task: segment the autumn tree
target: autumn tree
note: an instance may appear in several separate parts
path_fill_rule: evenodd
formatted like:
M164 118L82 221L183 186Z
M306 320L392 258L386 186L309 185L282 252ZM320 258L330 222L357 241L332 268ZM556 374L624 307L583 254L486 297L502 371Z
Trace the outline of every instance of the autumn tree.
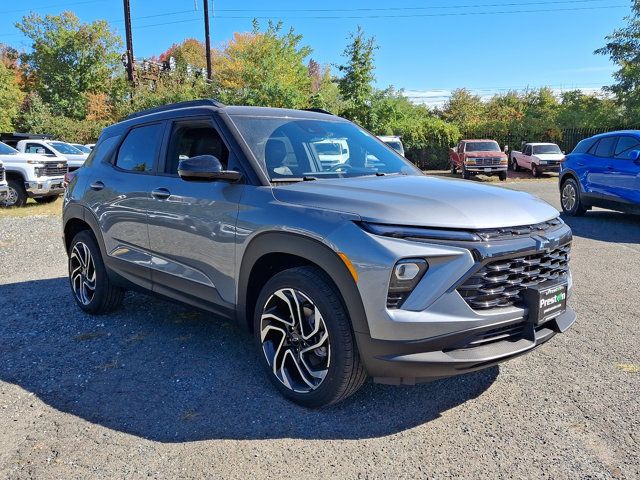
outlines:
M293 29L283 34L281 22L277 24L269 23L266 31L260 31L258 23L254 21L254 30L250 33L235 33L233 39L226 44L222 51L215 52L213 59L213 81L219 97L224 101L230 103L291 108L305 108L309 103L311 80L304 60L312 53L309 47L302 45L302 36L295 33Z
M22 59L27 77L33 82L34 89L49 106L54 114L79 119L85 118L87 105L87 93L105 92L114 73L120 64L120 57L118 51L121 47L121 39L110 30L107 22L102 20L89 23L81 23L77 16L69 11L58 15L48 15L44 17L32 12L15 25L32 42L30 52L22 55Z
M175 43L159 56L160 62L168 61L172 56L175 60L177 69L180 70L185 71L189 65L196 68L206 68L206 49L203 42L193 38L189 38L179 43Z

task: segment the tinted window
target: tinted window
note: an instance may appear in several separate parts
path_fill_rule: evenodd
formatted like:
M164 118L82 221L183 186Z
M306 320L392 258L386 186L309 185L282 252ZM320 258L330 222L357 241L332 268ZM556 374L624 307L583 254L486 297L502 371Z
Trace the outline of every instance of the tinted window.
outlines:
M614 147L617 141L617 137L613 136L611 137L607 137L600 139L595 149L594 155L600 157L608 157L612 156Z
M135 128L131 130L120 147L116 161L116 165L120 168L125 170L139 172L146 172L151 171L162 138L163 124L154 124Z
M629 136L620 136L615 151L615 157L618 158L626 159L631 150L636 150L640 148L640 141L638 138Z
M201 155L211 155L217 157L225 169L227 168L229 153L218 132L212 127L206 123L179 123L174 125L168 150L167 159L165 166L165 173L177 175L179 161L185 159Z
M121 136L114 136L106 138L100 138L98 142L89 155L84 165L89 166L95 162L99 162L108 161L116 146Z
M69 144L62 142L50 142L50 145L60 152L60 153L67 154L81 154L84 152L82 152L75 147Z
M586 153L589 149L593 143L594 141L593 139L589 138L590 139L585 139L579 142L573 150L572 153Z

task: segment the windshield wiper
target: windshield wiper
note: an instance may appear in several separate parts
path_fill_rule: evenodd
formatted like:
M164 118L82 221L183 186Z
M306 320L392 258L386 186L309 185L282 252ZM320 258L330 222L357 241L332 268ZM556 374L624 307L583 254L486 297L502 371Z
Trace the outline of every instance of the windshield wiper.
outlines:
M302 177L280 177L271 179L272 184L273 183L292 183L304 181L313 181L318 180L318 178L313 176L304 176Z

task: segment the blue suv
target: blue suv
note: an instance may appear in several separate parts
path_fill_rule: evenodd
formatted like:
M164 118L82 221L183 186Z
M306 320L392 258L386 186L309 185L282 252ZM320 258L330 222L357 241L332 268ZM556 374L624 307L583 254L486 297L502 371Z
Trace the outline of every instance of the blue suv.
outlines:
M630 130L605 133L582 140L565 159L561 167L559 181L562 208L565 213L572 216L582 215L593 206L640 214L640 130Z

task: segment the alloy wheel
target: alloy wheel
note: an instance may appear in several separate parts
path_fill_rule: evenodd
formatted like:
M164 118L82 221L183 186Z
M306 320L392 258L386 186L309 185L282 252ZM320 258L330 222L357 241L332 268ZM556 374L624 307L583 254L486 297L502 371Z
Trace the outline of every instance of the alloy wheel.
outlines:
M564 186L562 192L561 200L563 208L567 211L572 211L575 206L576 202L576 197L577 197L575 188L571 182L567 182Z
M331 352L328 331L320 311L310 298L303 293L293 288L284 288L278 290L269 297L263 309L260 321L260 339L263 352L270 368L277 379L287 388L297 393L308 393L317 389L326 377L331 362Z
M69 269L71 282L74 293L78 301L85 306L90 304L95 294L96 286L96 272L94 260L88 247L84 242L78 242L73 246L69 261Z
M10 207L15 205L18 199L18 193L13 187L9 186L8 189L7 196L2 201L2 205L6 207Z

